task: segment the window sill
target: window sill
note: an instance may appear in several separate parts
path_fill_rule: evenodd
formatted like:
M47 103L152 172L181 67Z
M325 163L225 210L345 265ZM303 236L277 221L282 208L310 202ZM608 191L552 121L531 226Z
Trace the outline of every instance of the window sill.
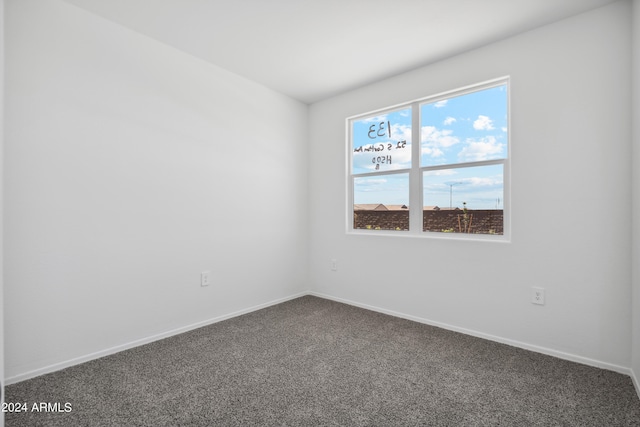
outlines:
M346 234L356 236L376 236L402 238L412 238L434 240L474 241L506 243L511 243L511 238L507 235L476 234L456 233L432 232L419 232L388 230L374 230L356 229L354 230L347 230Z

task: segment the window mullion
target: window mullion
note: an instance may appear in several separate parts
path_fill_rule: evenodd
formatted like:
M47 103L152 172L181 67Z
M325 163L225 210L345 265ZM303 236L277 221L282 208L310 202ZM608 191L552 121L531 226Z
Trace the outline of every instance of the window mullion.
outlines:
M420 133L420 110L418 102L412 104L412 124L411 128L412 156L412 162L410 174L410 218L409 229L411 233L417 234L421 232L423 227L422 186L422 179L420 169L420 154L421 150Z

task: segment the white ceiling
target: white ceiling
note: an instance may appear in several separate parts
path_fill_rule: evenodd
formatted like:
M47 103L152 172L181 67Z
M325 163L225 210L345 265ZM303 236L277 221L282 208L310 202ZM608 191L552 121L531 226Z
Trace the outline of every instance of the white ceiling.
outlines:
M569 16L611 3L616 0L65 0L71 3L174 47L306 103L310 103L486 44Z

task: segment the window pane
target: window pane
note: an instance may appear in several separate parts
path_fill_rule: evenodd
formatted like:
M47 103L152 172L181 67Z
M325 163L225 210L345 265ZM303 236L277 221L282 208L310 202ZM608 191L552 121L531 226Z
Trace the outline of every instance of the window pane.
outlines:
M369 172L407 169L411 167L411 123L412 117L411 108L395 111L380 115L370 117L352 122L352 172L356 174Z
M444 232L458 232L476 234L503 234L504 168L502 164L494 165L425 171L423 175L423 231Z
M409 176L406 172L401 174L381 175L354 178L354 229L403 230L409 230Z
M499 159L507 158L508 136L507 127L508 123L507 114L507 85L501 85L496 87L421 105L420 113L421 117L421 166L430 166Z

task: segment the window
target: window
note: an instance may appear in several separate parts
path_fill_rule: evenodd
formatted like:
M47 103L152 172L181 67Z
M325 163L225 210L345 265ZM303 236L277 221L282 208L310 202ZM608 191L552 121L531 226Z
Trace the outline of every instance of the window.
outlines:
M349 231L430 236L469 236L508 236L509 110L508 77L419 100L383 110L348 118L349 179L348 224Z

